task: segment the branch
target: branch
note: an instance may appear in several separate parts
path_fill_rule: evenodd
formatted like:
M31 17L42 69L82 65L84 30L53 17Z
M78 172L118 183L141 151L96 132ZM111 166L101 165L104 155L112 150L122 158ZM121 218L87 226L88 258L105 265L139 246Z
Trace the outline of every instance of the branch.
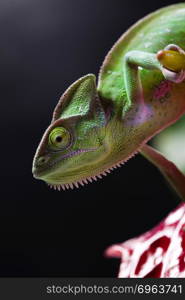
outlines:
M174 163L170 161L164 156L159 152L152 147L145 144L140 151L142 155L156 166L164 176L170 184L175 190L182 200L185 200L185 175L178 169Z

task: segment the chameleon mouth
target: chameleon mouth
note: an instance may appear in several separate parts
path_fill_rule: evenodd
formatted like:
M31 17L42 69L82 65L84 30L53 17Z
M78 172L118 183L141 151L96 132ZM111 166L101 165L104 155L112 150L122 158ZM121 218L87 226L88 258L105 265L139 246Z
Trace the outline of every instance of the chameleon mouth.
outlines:
M57 159L52 163L49 164L50 167L52 167L61 161L67 158L68 158L84 153L88 152L95 151L98 149L96 148L90 148L88 149L83 149L75 150L65 154L65 155L62 156Z
M78 188L92 182L102 178L103 176L107 176L112 171L117 168L120 167L126 163L126 162L137 154L138 154L139 151L141 147L140 145L139 149L138 149L130 155L127 159L119 161L110 167L106 169L98 174L84 178L78 181L64 184L55 184L47 183L48 186L53 189L56 190L60 191L61 190L71 189Z
M33 171L33 176L38 179L42 179L42 176L44 176L46 171L47 171L49 167L50 169L55 167L55 165L61 161L66 159L72 157L79 155L83 153L92 152L90 151L95 151L99 148L90 148L86 149L80 149L72 151L63 155L57 159L53 162L47 164L47 166L40 168L36 166L34 166Z

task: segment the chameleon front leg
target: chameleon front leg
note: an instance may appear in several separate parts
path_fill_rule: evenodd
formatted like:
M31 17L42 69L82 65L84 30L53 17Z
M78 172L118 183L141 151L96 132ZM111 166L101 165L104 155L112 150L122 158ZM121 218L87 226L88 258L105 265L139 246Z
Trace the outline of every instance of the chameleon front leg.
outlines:
M132 51L128 52L125 56L124 63L124 79L125 87L128 99L130 105L137 102L140 105L144 105L144 100L142 91L142 87L138 71L140 67L150 70L160 70L166 79L173 82L178 83L182 82L185 78L185 53L178 45L170 44L156 54L139 51ZM157 151L148 145L144 145L140 152L146 158L156 166L162 173L181 198L185 201L185 177L177 167L173 163L168 160L161 154Z
M168 80L173 82L178 83L182 82L185 78L185 52L178 46L173 44L169 44L171 45L166 46L164 50L161 50L157 53L151 53L140 51L134 50L127 53L124 58L123 69L124 82L127 96L129 104L136 103L136 101L139 103L144 103L143 95L142 91L142 87L139 74L139 67L150 70L157 70L161 71L164 77Z

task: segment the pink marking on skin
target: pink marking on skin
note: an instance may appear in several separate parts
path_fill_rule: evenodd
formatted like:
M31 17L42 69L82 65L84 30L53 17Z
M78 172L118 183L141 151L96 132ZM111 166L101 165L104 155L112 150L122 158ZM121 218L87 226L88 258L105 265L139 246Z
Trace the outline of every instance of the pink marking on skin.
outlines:
M137 115L135 119L135 124L133 125L138 125L143 123L147 121L151 118L152 113L152 109L151 107L144 104L145 105L141 105L138 111Z
M130 126L137 126L146 122L150 120L153 116L153 108L148 105L141 103L139 107L138 106L138 110L135 114L133 118L132 115L129 119L128 117L127 123L124 124Z
M155 90L153 95L155 99L159 100L161 98L165 97L168 92L170 91L173 84L173 83L167 80L164 80L164 82L163 80Z

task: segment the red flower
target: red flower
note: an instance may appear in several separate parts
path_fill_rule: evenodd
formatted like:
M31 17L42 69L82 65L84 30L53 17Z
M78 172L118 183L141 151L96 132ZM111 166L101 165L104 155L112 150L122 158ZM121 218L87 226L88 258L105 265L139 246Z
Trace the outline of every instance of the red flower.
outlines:
M121 257L121 263L118 277L140 277L145 278L147 277L154 278L185 277L185 204L183 203L167 216L164 220L151 230L138 237L129 240L121 244L109 247L106 251L106 255L110 257Z

